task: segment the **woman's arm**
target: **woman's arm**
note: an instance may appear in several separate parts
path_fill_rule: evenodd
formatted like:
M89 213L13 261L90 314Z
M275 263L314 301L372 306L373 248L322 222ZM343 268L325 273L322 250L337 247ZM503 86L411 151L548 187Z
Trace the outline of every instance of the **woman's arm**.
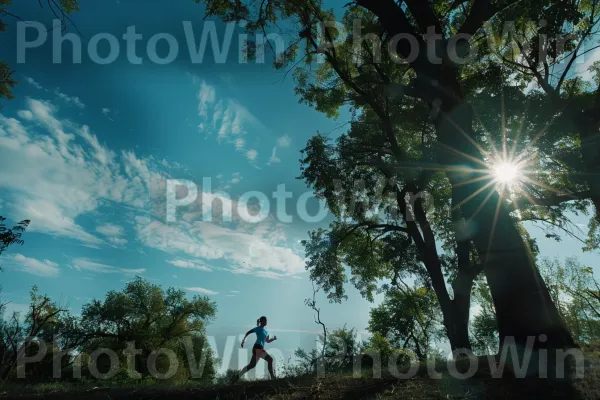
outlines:
M254 329L252 329L248 331L245 335L241 343L241 347L243 348L245 340L247 337L248 336L254 332Z
M277 340L277 338L275 335L271 340L270 336L267 336L266 342L269 343L273 342L273 341Z

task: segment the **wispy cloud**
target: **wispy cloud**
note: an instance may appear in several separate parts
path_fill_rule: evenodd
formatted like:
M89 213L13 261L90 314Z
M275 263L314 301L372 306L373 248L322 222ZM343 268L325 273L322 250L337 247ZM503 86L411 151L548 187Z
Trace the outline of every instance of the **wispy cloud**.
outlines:
M96 231L106 236L120 236L124 235L124 228L121 226L108 223L110 224L106 224L96 227Z
M286 148L290 146L291 144L291 137L287 136L289 135L285 135L277 139L277 146L284 148Z
M257 150L253 149L251 149L246 152L246 158L250 161L256 161L258 154Z
M57 263L50 261L46 259L42 261L32 258L27 257L21 254L16 254L11 256L7 257L7 264L15 267L19 270L30 274L45 277L54 277L60 275L60 270Z
M238 151L244 154L250 162L255 163L258 153L255 149L246 149L247 140L243 138L251 130L259 132L268 132L269 130L245 107L235 100L230 98L219 98L216 87L209 84L195 75L188 74L191 78L193 83L199 86L197 93L198 105L198 113L202 120L198 126L200 132L207 135L216 135L217 142L230 144Z
M201 117L207 117L209 108L213 105L216 99L216 92L214 87L207 84L206 82L202 81L200 84L200 88L197 93L198 105L198 112Z
M272 153L267 165L270 165L276 163L280 163L281 161L276 155L277 146L272 149Z
M96 231L106 237L109 242L118 247L123 246L129 242L123 237L125 235L125 231L123 227L118 225L107 223L108 224L101 225L96 228Z
M25 77L25 81L33 86L38 89L43 89L42 85L40 84L31 77Z
M133 269L129 269L119 268L104 264L103 263L95 262L85 258L76 258L72 260L72 267L80 271L84 271L94 273L120 273L128 275L141 274L145 272L145 268Z
M150 210L154 198L164 195L165 175L159 172L155 161L151 159L140 159L133 152L123 151L119 155L102 144L86 125L78 126L69 121L55 118L56 107L44 100L26 99L28 108L18 113L22 119L7 118L0 113L0 180L9 193L5 199L9 214L16 219L32 219L30 230L74 239L92 247L98 247L108 243L123 244L124 238L104 239L82 228L75 220L80 216L94 212L103 204L118 205L146 211ZM35 168L21 169L22 164L37 166Z
M109 120L112 122L115 122L114 116L115 118L118 114L118 112L106 107L101 109L101 113Z
M58 89L55 89L55 95L61 100L70 105L76 106L77 107L81 109L85 108L85 104L81 101L79 97L75 96L70 96L60 91L60 88L56 88Z
M185 290L193 292L201 293L209 295L215 295L220 293L207 289L199 287L186 287Z
M245 223L240 217L241 206L245 208L246 214L255 215L253 207L239 205L235 199L200 188L209 206L203 211L199 202L187 208L177 223L165 223L166 182L170 175L166 170L163 163L150 157L146 158L138 157L134 151L114 152L100 141L88 126L57 118L57 108L47 101L28 98L25 109L18 113L19 119L0 115L0 180L5 191L2 212L12 220L31 219L28 231L51 235L57 238L74 240L86 246L97 248L126 244L125 233L131 228L139 252L144 253L144 246L165 252L173 260L199 259L193 264L209 266L215 260L227 262L227 270L233 273L253 274L277 279L304 273L304 260L300 253L291 249L273 220L258 224ZM99 273L141 273L144 269L128 270L114 266L102 260L78 259L70 265L76 269ZM89 228L79 223L107 208L112 211L127 211L131 217L118 224L102 224ZM203 219L208 211L213 215L213 223ZM242 177L235 174L223 183ZM35 165L35 168L22 168L21 165ZM231 222L222 222L226 217L231 217Z
M257 226L249 227L246 233L239 226L237 230L202 221L182 221L177 224L166 224L160 221L142 217L137 217L137 238L144 245L158 249L174 255L181 254L206 260L208 264L212 260L222 260L227 261L227 270L236 274L248 274L273 279L280 279L284 277L305 273L305 263L302 257L291 249L283 244L284 240L279 232Z
M186 260L180 259L175 259L173 260L169 260L168 262L173 265L179 268L188 269L192 269L196 270L209 272L213 270L209 267L200 263L193 261Z

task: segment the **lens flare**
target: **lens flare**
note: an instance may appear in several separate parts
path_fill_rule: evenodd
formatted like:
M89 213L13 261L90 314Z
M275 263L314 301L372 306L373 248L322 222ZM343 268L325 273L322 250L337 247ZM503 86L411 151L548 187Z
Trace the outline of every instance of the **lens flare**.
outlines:
M511 184L515 183L519 179L520 171L519 166L513 163L509 162L503 162L493 167L493 173L495 180L503 184Z

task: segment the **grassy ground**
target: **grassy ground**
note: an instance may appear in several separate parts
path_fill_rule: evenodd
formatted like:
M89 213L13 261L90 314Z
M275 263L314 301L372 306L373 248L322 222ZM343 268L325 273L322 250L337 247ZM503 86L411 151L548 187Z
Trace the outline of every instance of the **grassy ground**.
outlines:
M7 386L0 393L0 399L40 399L63 400L78 399L109 400L126 399L139 400L186 399L209 400L236 400L240 399L289 400L305 399L324 400L332 399L341 400L368 399L372 400L403 399L442 399L446 400L463 399L508 399L512 400L560 398L567 399L600 399L600 373L593 369L582 379L576 379L572 382L532 378L528 379L494 378L484 374L479 374L471 379L459 380L444 372L441 379L432 379L420 373L411 379L401 380L392 377L372 378L354 378L351 374L341 375L331 375L321 378L308 376L267 381L240 382L234 385L228 385L208 387L161 387L157 386L147 387L94 388L83 386L50 385L26 387Z

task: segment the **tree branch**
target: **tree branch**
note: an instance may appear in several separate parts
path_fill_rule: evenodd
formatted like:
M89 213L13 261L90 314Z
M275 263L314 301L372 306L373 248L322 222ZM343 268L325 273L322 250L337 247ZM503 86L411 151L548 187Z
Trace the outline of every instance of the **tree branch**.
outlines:
M509 7L514 5L521 0L512 0L508 1L503 5L497 4L500 2L494 2L493 5L491 0L475 0L465 21L459 30L458 34L474 35L485 23L498 13Z
M439 20L434 13L431 7L427 1L419 0L404 0L410 12L417 22L419 26L421 33L427 33L428 28L434 26L436 33L443 33L440 21Z

